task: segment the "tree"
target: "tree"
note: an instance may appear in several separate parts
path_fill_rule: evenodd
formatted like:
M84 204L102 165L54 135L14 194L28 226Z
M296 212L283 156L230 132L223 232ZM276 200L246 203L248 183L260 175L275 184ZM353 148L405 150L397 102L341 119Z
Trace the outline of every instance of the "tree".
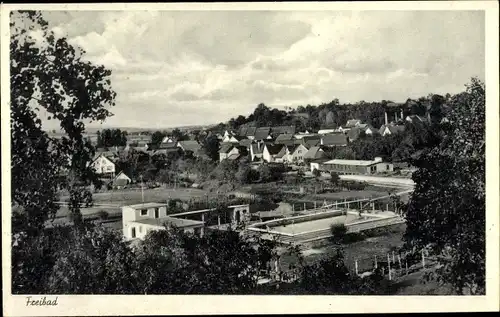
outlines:
M312 173L313 173L314 177L318 178L321 177L321 173L318 169L314 169Z
M151 143L155 145L156 145L160 144L166 135L167 134L161 131L156 131L152 134L152 138Z
M49 215L54 215L57 210L55 203L57 189L61 181L61 175L65 175L67 186L74 192L86 190L85 185L91 182L100 187L97 177L88 163L94 156L94 150L90 143L84 139L85 122L102 121L111 114L106 108L114 105L115 92L111 89L109 77L112 72L101 66L96 66L82 59L83 51L70 45L65 38L56 38L39 12L31 11L12 11L10 22L11 35L10 48L11 120L12 150L12 200L18 211L13 216L13 232L20 230L35 234L42 228ZM57 120L61 129L65 134L61 140L50 139L42 127L42 123L36 112L42 108L48 113L47 120ZM43 43L31 36L31 32L41 32ZM71 211L78 214L77 208ZM77 198L72 195L71 200Z
M122 131L119 129L105 129L101 131L103 132L98 133L97 143L97 147L103 147L105 148L117 146L125 146L127 143L127 136L126 131Z
M202 146L205 152L212 160L213 161L218 161L219 159L219 153L220 143L218 139L215 135L213 135L206 138L203 143Z
M97 187L101 185L89 163L94 155L93 147L83 136L85 129L85 122L102 121L111 114L106 108L114 105L115 92L111 89L109 77L112 73L102 66L96 66L82 59L83 51L68 44L66 38L56 38L39 11L12 11L10 18L10 32L11 142L12 201L13 205L12 224L13 241L12 252L12 280L13 291L31 293L38 290L43 290L43 282L46 275L42 271L49 269L51 261L43 251L51 248L44 236L44 227L47 220L57 212L58 188L64 184L70 191L70 211L75 215L80 215L79 210L82 200L88 198L88 185L92 183ZM43 129L43 121L37 116L40 109L46 112L48 120L56 120L64 134L61 140L51 139ZM37 40L32 36L32 32L38 32L43 40ZM75 216L76 224L81 225L81 217Z
M474 294L484 294L485 288L485 137L485 85L474 77L467 87L466 92L453 96L450 101L452 105L451 122L453 128L450 134L443 139L440 145L423 152L412 159L412 164L418 168L413 177L415 189L405 212L407 226L405 237L408 247L417 250L426 248L439 255L438 260L442 265L435 276L438 280L453 285L457 293L470 292Z
M339 184L340 180L340 176L335 172L331 172L330 175L331 176L330 181L334 186L335 184L335 186Z
M181 131L179 131L181 130L177 128L173 130L171 134L174 139L178 141L182 141L189 140L189 136L185 133Z

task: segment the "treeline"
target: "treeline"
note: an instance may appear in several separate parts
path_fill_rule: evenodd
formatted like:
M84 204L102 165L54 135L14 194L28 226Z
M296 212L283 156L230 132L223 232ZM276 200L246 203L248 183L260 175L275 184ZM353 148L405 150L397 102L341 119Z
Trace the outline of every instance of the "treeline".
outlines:
M123 240L120 234L92 224L79 227L58 227L43 230L36 240L28 244L24 239L18 239L13 248L13 271L12 288L14 294L217 294L263 294L276 292L274 287L257 285L258 279L262 272L269 272L277 255L275 243L257 238L246 238L234 231L209 231L201 237L179 231L174 228L151 232L134 247ZM297 258L288 274L296 276L297 280L286 287L280 294L350 294L365 295L386 294L390 288L379 273L363 279L351 274L345 265L342 253L338 253L330 259L314 265L306 265L297 250L289 249Z
M377 128L381 127L385 122L385 111L387 110L389 114L389 120L394 119L394 114L397 113L399 119L401 109L403 110L404 116L413 115L425 116L429 115L433 123L440 122L443 116L450 111L448 103L451 97L450 93L443 96L436 94L432 94L415 99L408 99L402 104L395 107L395 103L389 100L383 100L379 102L368 102L362 101L355 103L340 104L339 100L335 99L328 103L323 103L316 106L312 105L302 106L298 106L295 110L288 106L286 110L280 110L275 108L271 108L262 103L258 105L250 115L246 116L240 115L236 118L232 118L226 123L220 124L215 128L219 130L230 129L237 130L241 125L263 126L294 125L297 131L317 131L323 128L336 128L345 124L349 119L358 119Z

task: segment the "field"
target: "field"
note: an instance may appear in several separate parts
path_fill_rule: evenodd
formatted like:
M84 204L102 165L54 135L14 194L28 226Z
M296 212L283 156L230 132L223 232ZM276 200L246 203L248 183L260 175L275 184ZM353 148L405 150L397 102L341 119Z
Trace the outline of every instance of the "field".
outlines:
M156 202L165 201L169 199L174 199L189 200L197 197L198 199L206 197L207 194L209 199L216 196L216 195L200 189L188 188L156 188L154 189L144 189L143 193L145 202ZM112 191L93 193L93 200L95 204L105 204L120 207L126 205L141 203L142 201L142 194L140 189L127 189L123 190L114 190ZM61 199L62 201L68 198L63 196Z

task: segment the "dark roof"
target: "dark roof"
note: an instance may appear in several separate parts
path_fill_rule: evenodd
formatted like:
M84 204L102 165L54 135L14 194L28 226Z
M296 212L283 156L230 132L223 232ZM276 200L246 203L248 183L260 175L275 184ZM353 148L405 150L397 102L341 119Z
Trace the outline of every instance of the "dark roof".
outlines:
M355 127L348 131L347 135L351 141L356 140L359 136L361 132L361 129Z
M254 136L256 131L256 127L250 126L241 126L239 130L238 136Z
M280 144L267 144L266 146L268 150L268 151L271 155L275 155L279 153L280 151L284 149L284 146Z
M228 153L234 146L231 144L227 144L227 143L222 145L219 151L219 153Z
M324 151L322 151L321 147L317 146L313 146L308 150L304 156L304 159L316 159L324 157L325 155Z
M321 145L326 145L343 146L348 144L347 136L342 133L333 133L331 134L326 134L322 136L321 141L322 139Z
M391 134L394 134L405 131L405 126L403 125L394 125L390 124L388 125L382 125L380 129L379 128L379 133L382 134L384 133L386 127L388 128Z
M262 127L256 129L254 138L257 140L262 140L266 139L269 135L270 131L270 127Z
M281 134L279 135L278 135L275 141L276 145L277 144L283 143L283 141L289 141L293 139L293 135L291 134Z
M180 148L174 147L173 148L169 148L161 149L161 148L154 151L152 155L156 155L161 154L167 155L169 153L174 153L180 150L178 149Z
M274 126L276 127L271 127L271 132L273 135L286 134L295 134L295 126Z
M252 144L252 140L248 139L244 139L240 140L239 144L242 146L248 147Z
M185 150L183 151L190 151L194 153L196 153L201 147L201 146L197 141L193 141L192 140L188 141L179 141L179 146L183 146L181 147Z

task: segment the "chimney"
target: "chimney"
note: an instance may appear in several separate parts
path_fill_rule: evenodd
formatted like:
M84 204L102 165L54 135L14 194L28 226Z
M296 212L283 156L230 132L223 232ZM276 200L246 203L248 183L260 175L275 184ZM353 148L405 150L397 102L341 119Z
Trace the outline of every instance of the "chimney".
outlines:
M385 113L385 125L388 125L388 115L386 110Z

